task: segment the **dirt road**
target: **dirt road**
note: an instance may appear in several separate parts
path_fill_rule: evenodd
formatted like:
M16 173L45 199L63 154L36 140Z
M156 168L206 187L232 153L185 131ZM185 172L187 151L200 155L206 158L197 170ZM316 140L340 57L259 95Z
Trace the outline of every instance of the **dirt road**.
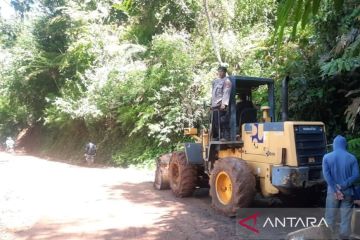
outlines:
M236 219L223 216L215 212L211 207L211 201L207 189L197 189L191 198L175 198L170 190L162 191L154 190L152 184L154 176L152 172L144 170L97 167L83 167L24 155L8 154L0 152L0 240L43 240L47 239L56 240L83 240L104 239L108 240L129 239L162 240L219 240L246 239L239 235L239 225ZM274 228L269 230L262 230L262 239L280 239L285 237L289 229L281 230ZM253 239L259 237L245 228L240 228L240 234L252 234Z
M157 191L152 188L153 173L144 170L109 168L92 168L76 166L42 159L30 156L11 155L4 153L0 153L0 239L17 239L21 240L48 239L68 240L75 239L105 239L109 240L124 239L197 239L240 239L234 235L236 220L219 215L210 208L210 199L206 190L197 191L193 198L178 199L173 196L170 191Z

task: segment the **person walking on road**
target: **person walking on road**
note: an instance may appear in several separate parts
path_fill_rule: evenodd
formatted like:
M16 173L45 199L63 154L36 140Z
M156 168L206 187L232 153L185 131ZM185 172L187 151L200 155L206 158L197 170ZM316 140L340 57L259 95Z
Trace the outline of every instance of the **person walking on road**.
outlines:
M15 142L11 137L7 137L7 139L5 143L6 147L6 151L8 152L12 152L10 153L14 152Z
M86 144L85 149L85 159L88 164L90 164L94 163L94 159L96 154L97 149L95 144L91 142L90 142Z
M345 138L341 136L337 136L334 140L333 145L333 151L325 155L323 159L323 174L328 186L327 190L326 207L325 219L330 228L335 232L335 222L337 210L340 209L340 216L341 220L340 225L340 238L345 239L349 238L350 232L352 211L353 209L354 183L359 179L359 166L356 157L347 151L347 143Z

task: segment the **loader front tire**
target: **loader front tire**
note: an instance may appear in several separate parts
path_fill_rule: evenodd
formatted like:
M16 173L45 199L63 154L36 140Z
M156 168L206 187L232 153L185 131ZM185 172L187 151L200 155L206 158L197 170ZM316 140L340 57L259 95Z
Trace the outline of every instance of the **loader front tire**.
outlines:
M191 196L195 189L197 181L197 171L196 167L187 163L185 152L174 152L171 157L169 169L169 178L170 186L175 196L180 197L186 197Z
M238 209L248 207L252 202L256 189L256 183L255 178L250 168L245 161L237 158L228 157L230 158L225 158L215 161L213 170L212 170L210 178L210 194L212 198L212 207L219 212L227 216L235 216Z

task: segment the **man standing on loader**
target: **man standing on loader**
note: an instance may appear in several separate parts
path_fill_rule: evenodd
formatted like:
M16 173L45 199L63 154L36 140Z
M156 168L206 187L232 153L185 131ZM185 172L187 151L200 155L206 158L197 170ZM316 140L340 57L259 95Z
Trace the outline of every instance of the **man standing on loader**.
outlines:
M323 174L328 186L326 202L326 213L325 215L326 221L330 227L334 230L337 209L340 208L340 215L341 219L340 228L340 237L343 239L347 239L350 234L350 224L353 206L354 184L359 177L359 166L356 158L346 150L347 146L347 143L345 138L341 136L337 136L334 140L333 145L333 152L326 154L323 159Z
M226 75L228 68L220 66L218 69L218 78L212 82L212 98L211 102L212 116L212 120L213 124L212 129L213 138L217 140L220 138L224 140L229 138L228 113L228 108L231 90L231 82ZM219 135L219 129L222 135L223 136Z

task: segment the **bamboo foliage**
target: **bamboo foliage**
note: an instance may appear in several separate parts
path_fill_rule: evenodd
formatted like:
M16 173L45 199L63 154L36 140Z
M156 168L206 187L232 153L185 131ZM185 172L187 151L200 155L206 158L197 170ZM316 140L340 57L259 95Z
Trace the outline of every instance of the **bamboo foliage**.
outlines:
M292 24L292 32L291 36L293 39L296 35L299 23L301 24L301 28L304 29L306 25L310 22L312 16L314 16L318 14L320 8L321 0L284 0L280 5L278 9L277 18L273 39L273 41L276 40L279 47L283 39L285 27ZM336 11L341 10L345 0L333 0L334 7Z

